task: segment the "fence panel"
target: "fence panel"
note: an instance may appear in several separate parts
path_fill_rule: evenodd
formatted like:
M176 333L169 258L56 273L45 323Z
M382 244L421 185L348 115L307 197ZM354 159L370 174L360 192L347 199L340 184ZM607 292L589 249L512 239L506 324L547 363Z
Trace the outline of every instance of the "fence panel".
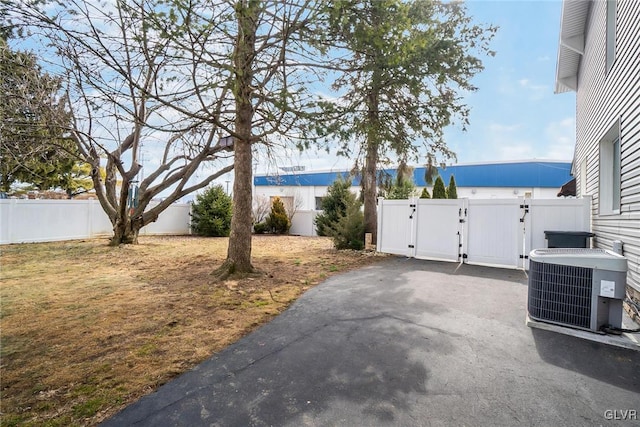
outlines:
M413 256L413 250L408 246L412 244L412 232L411 228L412 224L410 204L409 200L388 200L380 199L378 207L378 222L377 245L378 251L392 254L408 256Z
M522 199L490 199L486 200L470 199L467 202L466 234L465 252L467 256L466 262L473 264L513 268L523 266L520 257L523 249L524 224L520 222L523 210L520 206L524 203Z
M60 200L20 200L13 199L2 201L2 216L8 216L8 223L1 243L53 241L88 238L91 227L91 218L85 201Z
M159 215L157 220L147 225L140 230L140 235L171 235L190 234L190 216L191 204L173 204ZM150 208L154 206L153 203Z
M0 200L0 244L42 242L68 240L88 238L112 234L112 225L97 200L34 200L8 199ZM190 204L173 204L162 213L156 222L148 225L141 230L141 234L189 234L189 218Z
M463 212L464 200L417 199L416 223L415 258L449 261L458 261L460 254L460 245L462 237L462 229L460 220Z
M378 250L382 252L433 260L458 261L460 253L465 263L508 268L528 268L527 254L533 249L546 247L544 231L550 230L567 231L590 231L590 198L578 199L510 199L406 200L381 200L379 204L378 229Z
M98 200L87 200L88 204L88 208L91 219L90 225L89 236L112 235L113 231L113 227L107 215L102 208Z
M290 234L296 235L307 236L317 236L316 227L314 222L317 215L321 213L321 211L312 210L297 211L293 217L291 223Z
M534 249L547 247L544 231L582 231L587 232L591 230L590 219L590 213L591 197L585 197L578 199L529 199L525 202L528 207L529 211L525 218L526 236L524 253L527 255ZM525 268L528 268L528 259L526 259Z

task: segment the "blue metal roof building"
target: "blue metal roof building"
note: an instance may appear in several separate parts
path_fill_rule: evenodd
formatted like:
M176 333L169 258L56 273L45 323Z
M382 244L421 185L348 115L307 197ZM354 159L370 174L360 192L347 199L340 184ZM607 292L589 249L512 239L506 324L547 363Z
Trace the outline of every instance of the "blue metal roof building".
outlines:
M452 165L445 168L439 168L439 174L447 185L451 175L454 175L457 187L521 187L558 188L571 179L571 162L543 161L523 161L515 162ZM344 178L348 178L349 174L346 170L337 172L302 172L291 174L257 176L253 179L255 186L330 186L340 175ZM425 167L419 167L414 169L414 181L417 187L426 187L424 176ZM359 186L359 177L352 179L352 185ZM395 177L395 169L391 169L386 171Z

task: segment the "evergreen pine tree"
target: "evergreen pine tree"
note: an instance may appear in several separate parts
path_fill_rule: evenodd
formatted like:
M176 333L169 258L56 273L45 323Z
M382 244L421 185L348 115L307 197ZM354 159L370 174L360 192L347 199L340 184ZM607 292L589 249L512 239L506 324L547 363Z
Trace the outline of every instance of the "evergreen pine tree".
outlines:
M361 204L354 194L350 193L346 200L346 209L344 214L340 216L336 222L330 224L326 229L327 233L331 236L336 249L347 249L360 250L364 248L364 216L361 210Z
M192 229L194 233L198 235L219 237L224 236L229 236L232 213L232 201L231 197L227 195L221 185L217 185L207 189L206 191L196 197L196 200L192 207Z
M449 183L447 190L447 198L450 199L456 199L458 198L457 194L457 190L455 180L453 175L451 175Z
M420 196L421 199L430 199L431 197L426 187L422 190L422 192Z
M269 231L275 234L285 234L289 231L291 224L282 200L278 196L273 199L271 211L266 221Z
M347 206L346 201L350 194L351 181L342 179L340 176L329 186L326 196L322 200L321 206L323 212L316 217L315 222L317 234L320 236L329 236L327 227L337 222L340 217L346 214Z
M433 193L432 195L433 199L445 199L448 197L447 196L443 180L440 176L438 176L435 181L433 189Z

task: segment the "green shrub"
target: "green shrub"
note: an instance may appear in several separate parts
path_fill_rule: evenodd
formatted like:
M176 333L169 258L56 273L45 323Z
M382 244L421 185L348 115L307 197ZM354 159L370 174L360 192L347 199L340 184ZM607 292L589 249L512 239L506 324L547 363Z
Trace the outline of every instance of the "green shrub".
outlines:
M458 198L457 194L457 190L455 180L453 175L451 175L449 183L447 190L447 198L450 199L456 199Z
M422 190L422 192L420 196L421 199L430 199L431 197L426 187Z
M269 227L266 222L267 221L262 221L264 222L261 222L254 224L254 232L257 234L264 234L268 232L269 231Z
M269 231L275 234L285 234L289 231L291 224L290 220L287 214L286 210L282 201L279 197L275 197L272 202L271 212L270 213L266 220L267 227Z
M322 200L321 206L323 212L315 217L316 232L320 236L329 236L328 228L331 224L335 224L341 216L346 215L347 201L352 195L350 191L351 181L343 179L340 177L329 186L326 196Z
M348 199L345 213L339 217L337 221L331 224L326 229L333 241L336 249L349 249L360 250L364 248L364 216L360 208L361 204L352 193L348 193L352 195Z
M445 199L448 197L447 196L443 180L440 176L438 176L435 181L432 195L433 199Z
M191 225L193 233L204 236L228 236L230 231L232 212L232 198L226 194L221 185L216 185L207 189L201 194L196 197L196 200L192 207L191 220Z
M388 199L408 199L414 196L416 188L414 183L410 180L403 179L399 179L390 189L386 197Z

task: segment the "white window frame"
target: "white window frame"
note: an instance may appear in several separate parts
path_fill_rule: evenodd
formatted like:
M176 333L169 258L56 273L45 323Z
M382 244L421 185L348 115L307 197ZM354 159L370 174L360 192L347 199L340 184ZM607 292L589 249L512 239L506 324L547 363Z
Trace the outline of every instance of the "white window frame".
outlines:
M621 142L618 122L608 131L600 141L599 154L599 215L614 215L620 213L621 199L621 165L620 150Z

